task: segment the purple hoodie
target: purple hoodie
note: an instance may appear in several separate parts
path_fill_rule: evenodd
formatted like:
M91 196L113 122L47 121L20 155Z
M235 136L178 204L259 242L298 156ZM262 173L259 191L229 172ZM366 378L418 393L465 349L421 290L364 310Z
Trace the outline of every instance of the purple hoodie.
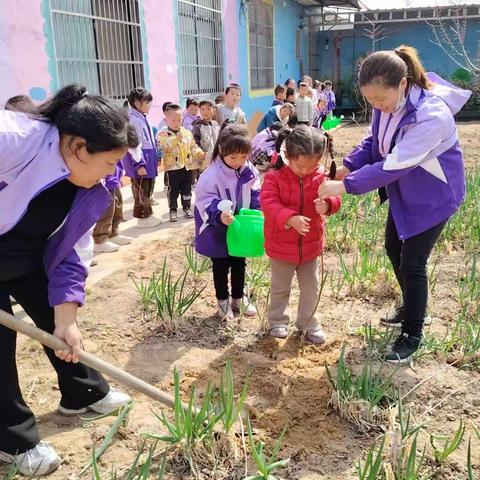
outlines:
M41 192L71 175L59 151L59 136L57 128L50 123L34 120L21 113L0 110L0 235L10 231L24 215L31 200ZM69 213L62 225L48 240L44 256L44 264L48 279L49 303L53 306L68 302L83 304L85 296L85 283L93 251L92 229L108 205L110 197L105 187L100 184L89 189L79 188Z
M323 93L324 93L325 98L327 106L327 113L332 113L336 106L336 102L335 93L330 89L325 89Z
M183 114L182 125L185 128L190 131L192 131L193 127L193 122L202 118L198 115L194 115L190 114L186 109Z
M152 129L145 115L133 108L129 108L129 114L130 122L135 126L140 143L138 147L134 151L130 150L122 160L127 176L131 178L155 178L158 174L157 168L158 166L158 155ZM148 175L141 177L138 174L138 170L142 167L146 168Z
M393 132L389 153L383 158L378 147L385 133L380 132L379 125L382 116L389 115L375 109L369 135L344 160L344 164L351 172L344 181L346 192L353 194L361 194L386 186L390 203L390 207L400 240L405 240L421 233L446 220L457 210L464 200L466 191L463 159L463 155L459 145L454 115L461 109L471 95L470 91L464 90L449 83L432 73L428 73L428 78L435 84L431 90L425 90L415 86L410 89L405 107L405 113Z
M241 168L239 172L227 166L221 158L216 158L200 177L196 186L195 215L195 246L198 253L213 258L224 258L228 256L226 241L226 234L227 228L220 220L221 213L218 209L218 204L221 200L230 199L233 203L233 212L238 213L241 208L260 209L260 182L258 176L258 172L249 161Z

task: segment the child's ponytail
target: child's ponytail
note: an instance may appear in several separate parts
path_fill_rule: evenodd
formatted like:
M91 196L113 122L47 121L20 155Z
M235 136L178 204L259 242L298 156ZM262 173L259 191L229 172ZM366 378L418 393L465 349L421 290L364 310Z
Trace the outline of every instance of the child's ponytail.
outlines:
M276 162L272 163L271 168L275 170L280 170L285 164L280 154L282 146L287 137L290 135L293 129L287 126L281 128L278 134L275 143Z
M326 144L326 150L329 154L330 158L333 159L334 157L334 146L333 137L330 133L325 131L324 133Z
M141 87L137 87L132 90L131 91L127 97L127 101L129 105L133 108L136 108L135 105L136 102L152 102L153 98L152 94L147 90Z

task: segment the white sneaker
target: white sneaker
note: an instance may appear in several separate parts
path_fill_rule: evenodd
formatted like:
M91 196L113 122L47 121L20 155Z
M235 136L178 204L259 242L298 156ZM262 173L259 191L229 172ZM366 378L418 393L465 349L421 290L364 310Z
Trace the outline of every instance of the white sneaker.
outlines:
M94 244L94 253L110 253L117 252L119 249L118 245L108 240L101 243L98 243Z
M14 464L20 473L27 476L36 476L49 474L58 468L60 464L60 458L54 449L48 444L46 442L40 441L35 447L23 453L16 455L11 455L0 451L0 461L11 464Z
M65 415L74 415L86 413L89 410L99 414L106 414L111 413L127 404L127 403L131 401L131 397L127 394L118 390L118 389L112 387L107 395L102 399L86 407L76 410L72 409L68 409L59 405L58 410L61 413Z
M137 222L137 227L142 228L151 228L159 225L163 222L159 218L152 216L149 217L144 219L138 219Z
M110 241L113 243L119 246L122 246L126 245L131 244L132 240L130 237L121 235L117 235L112 237L111 236Z
M233 312L239 312L245 316L249 317L253 317L257 315L257 311L255 307L246 295L241 299L232 299L231 305Z
M223 320L224 319L228 321L230 321L234 319L234 315L228 299L226 300L218 300L218 313L219 317Z
M318 345L324 344L326 340L325 335L322 329L323 328L318 327L310 330L307 330L305 337L310 343Z

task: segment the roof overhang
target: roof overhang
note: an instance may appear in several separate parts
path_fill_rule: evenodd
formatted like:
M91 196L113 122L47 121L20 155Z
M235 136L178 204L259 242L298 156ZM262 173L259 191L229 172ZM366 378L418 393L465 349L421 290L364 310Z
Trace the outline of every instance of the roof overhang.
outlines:
M336 8L350 8L360 10L368 8L363 4L361 0L294 0L298 3L306 7L313 7Z

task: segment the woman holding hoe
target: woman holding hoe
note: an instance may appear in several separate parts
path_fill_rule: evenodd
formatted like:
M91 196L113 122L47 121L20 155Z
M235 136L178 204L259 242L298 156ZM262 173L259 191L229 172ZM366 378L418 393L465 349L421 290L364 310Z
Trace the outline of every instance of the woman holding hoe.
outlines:
M113 173L116 165L130 147L136 147L138 142L134 128L129 124L127 112L105 97L88 95L84 87L73 85L61 89L55 96L39 107L37 112L27 114L0 110L0 309L12 313L10 297L14 298L39 327L64 341L71 347L71 351L44 350L57 373L61 396L59 411L67 415L82 413L88 409L100 413L109 413L131 400L128 395L111 388L99 373L78 363L78 355L83 347L81 334L77 325L77 309L85 300L85 284L93 242L91 231L108 204L109 194L100 180ZM40 440L34 416L23 399L19 385L16 362L16 333L0 325L0 383L2 390L0 397L0 461L15 463L20 473L28 475L43 475L55 470L59 464L59 457L51 446Z

